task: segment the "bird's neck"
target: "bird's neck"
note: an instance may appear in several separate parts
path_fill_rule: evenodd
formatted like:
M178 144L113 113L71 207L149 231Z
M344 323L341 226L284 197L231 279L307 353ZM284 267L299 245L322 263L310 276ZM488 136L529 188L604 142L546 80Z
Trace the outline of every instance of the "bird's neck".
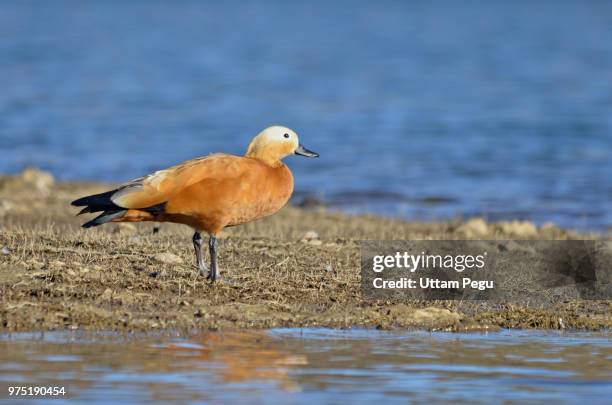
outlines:
M267 164L268 165L276 168L277 167L283 166L283 162L280 160L287 154L285 150L283 150L283 145L278 146L274 145L268 145L265 147L259 147L255 145L251 145L245 155L247 157L257 159Z
M256 156L248 155L244 155L247 157L254 159L256 159L264 163L269 166L273 167L274 168L278 168L284 165L284 163L279 159L268 158Z

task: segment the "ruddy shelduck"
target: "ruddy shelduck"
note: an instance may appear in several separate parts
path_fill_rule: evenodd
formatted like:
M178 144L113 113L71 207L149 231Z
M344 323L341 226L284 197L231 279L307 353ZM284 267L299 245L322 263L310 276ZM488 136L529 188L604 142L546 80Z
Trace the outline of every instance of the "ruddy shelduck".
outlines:
M171 222L188 225L194 229L193 241L197 265L201 273L213 281L219 279L219 269L217 265L217 236L226 227L247 223L273 214L285 205L292 194L294 185L292 173L282 161L284 157L294 154L309 157L318 157L318 154L303 147L294 131L283 126L272 126L259 133L250 143L244 156L224 154L215 154L190 160L126 183L111 191L89 196L73 201L72 205L86 207L78 214L101 212L98 217L82 225L87 228L110 222L140 222L144 221ZM206 268L202 253L202 232L209 233L210 271Z

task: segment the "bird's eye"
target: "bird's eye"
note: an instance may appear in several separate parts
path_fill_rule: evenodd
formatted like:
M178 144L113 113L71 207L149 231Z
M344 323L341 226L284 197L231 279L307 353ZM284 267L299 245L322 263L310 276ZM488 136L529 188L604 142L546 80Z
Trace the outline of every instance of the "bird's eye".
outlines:
M284 138L288 138L291 136L287 133L285 133L284 136Z

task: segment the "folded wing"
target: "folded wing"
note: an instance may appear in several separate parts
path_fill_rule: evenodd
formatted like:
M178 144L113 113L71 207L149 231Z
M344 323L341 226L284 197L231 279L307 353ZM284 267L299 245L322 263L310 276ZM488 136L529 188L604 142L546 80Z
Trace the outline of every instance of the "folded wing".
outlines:
M158 171L150 175L134 180L119 187L109 199L117 206L130 209L143 209L163 204L169 200L176 194L194 184L209 178L217 178L231 176L235 176L241 168L237 161L238 157L230 155L217 154L201 158L194 159L166 169Z

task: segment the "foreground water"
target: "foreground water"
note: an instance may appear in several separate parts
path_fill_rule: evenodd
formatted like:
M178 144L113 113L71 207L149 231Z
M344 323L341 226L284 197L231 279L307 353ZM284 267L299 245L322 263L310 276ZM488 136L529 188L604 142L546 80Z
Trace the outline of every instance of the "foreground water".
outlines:
M484 215L491 219L528 219L584 229L604 229L611 225L612 169L612 2L601 1L427 2L368 1L259 2L67 1L8 1L0 3L0 172L15 172L30 164L52 171L59 179L127 180L192 157L218 151L242 154L251 135L271 123L284 123L301 132L304 145L321 153L320 160L289 159L296 173L296 191L312 194L341 209L423 219Z
M462 334L411 332L387 332L367 330L280 329L267 331L208 332L187 337L119 337L111 334L51 333L1 335L0 343L0 398L6 398L7 387L14 385L65 386L69 403L76 399L89 403L167 403L294 403L298 404L327 403L405 403L409 399L419 402L449 401L453 403L535 402L550 403L608 403L612 393L612 342L609 333L568 333L533 331L507 331L485 334Z

